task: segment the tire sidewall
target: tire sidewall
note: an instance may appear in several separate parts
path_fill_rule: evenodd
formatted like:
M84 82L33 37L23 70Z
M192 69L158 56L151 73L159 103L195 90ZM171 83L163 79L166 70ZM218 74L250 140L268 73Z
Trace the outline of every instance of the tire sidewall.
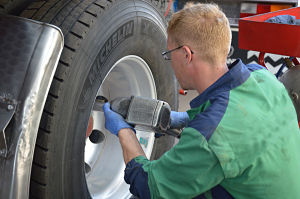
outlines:
M62 181L64 198L89 198L85 177L84 164L84 153L86 130L93 103L99 88L101 84L113 65L120 59L128 55L135 55L142 58L149 66L153 75L157 89L157 98L166 101L171 105L172 109L177 109L178 104L176 91L177 91L176 79L169 63L161 57L161 53L166 47L166 34L164 22L159 12L149 3L145 1L122 1L113 5L93 24L73 61L73 69L65 86L64 100L65 104L62 106L61 115L57 122L57 130L61 135L57 141L59 143L64 142L64 144L57 145L57 151L63 151L62 157L63 164ZM174 139L169 137L156 139L152 155L152 159L157 158L166 150L172 146Z

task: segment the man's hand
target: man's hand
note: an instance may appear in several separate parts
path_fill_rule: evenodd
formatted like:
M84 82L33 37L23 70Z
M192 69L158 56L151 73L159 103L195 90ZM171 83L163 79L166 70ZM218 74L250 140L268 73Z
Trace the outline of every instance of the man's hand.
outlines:
M113 134L117 136L118 136L119 131L122 129L128 128L133 130L135 132L134 128L132 126L125 122L124 118L119 114L111 110L110 105L108 102L104 104L103 109L105 117L105 128L111 132Z
M105 103L103 107L103 109L105 117L105 125L106 129L110 131L113 134L119 137L120 143L123 151L123 155L125 163L126 164L131 160L136 157L141 155L146 157L144 152L139 143L135 134L134 135L135 130L132 126L125 122L124 118L122 116L115 112L111 110L110 105L109 103Z
M182 129L182 128L186 127L189 121L190 120L188 115L187 112L181 112L171 111L171 121L170 128Z

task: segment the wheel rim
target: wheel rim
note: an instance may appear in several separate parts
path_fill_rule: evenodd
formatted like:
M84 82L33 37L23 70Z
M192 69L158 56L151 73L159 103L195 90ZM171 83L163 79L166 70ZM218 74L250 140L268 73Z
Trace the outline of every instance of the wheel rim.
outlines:
M86 139L85 154L85 165L86 179L89 191L91 195L94 199L119 198L128 198L131 196L129 192L129 186L124 181L124 171L125 167L121 147L118 138L105 129L105 122L104 113L101 111L92 111L88 129L93 130L91 133L88 133L89 137ZM157 99L157 96L155 84L151 71L146 62L139 57L133 55L129 55L116 62L104 79L96 96L105 96L109 101L117 97L124 97L134 95ZM144 150L147 157L150 158L154 143L154 132L146 132L145 130L136 128L136 134L141 145Z

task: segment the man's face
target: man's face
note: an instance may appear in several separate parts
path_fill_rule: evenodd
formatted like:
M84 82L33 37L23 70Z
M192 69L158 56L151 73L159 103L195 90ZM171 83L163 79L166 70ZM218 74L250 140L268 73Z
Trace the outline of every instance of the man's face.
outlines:
M172 67L174 71L176 77L182 89L190 89L188 84L187 82L188 78L186 74L187 74L185 70L185 64L184 53L183 49L179 49L170 53ZM178 45L173 42L171 37L169 35L167 42L167 47L169 51L178 47Z

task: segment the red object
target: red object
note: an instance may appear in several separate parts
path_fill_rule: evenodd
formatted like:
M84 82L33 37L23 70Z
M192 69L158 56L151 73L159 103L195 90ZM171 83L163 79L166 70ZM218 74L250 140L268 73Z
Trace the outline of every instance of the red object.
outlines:
M257 8L256 13L240 13L240 18L242 18L256 15L266 13L271 11L271 4L257 4Z
M89 120L88 126L86 134L86 137L89 137L92 132L93 128L93 117L91 116Z
M182 89L180 89L179 92L179 94L184 95L188 94L187 93L187 91Z
M263 66L267 69L268 69L265 64L264 59L265 53L264 52L260 52L258 60L259 60L259 64L262 66Z
M295 65L300 65L299 60L298 62L297 58L293 58L293 60L292 60Z
M164 15L165 16L167 16L170 10L172 4L172 0L169 0L169 2L167 10Z
M271 4L258 4L257 7L257 14L261 14L266 13L271 11Z
M269 13L248 17L240 19L239 24L239 46L241 49L252 50L262 52L266 52L275 54L284 55L295 57L300 57L300 26L296 25L281 24L273 23L268 23L264 21L278 15L292 15L296 17L296 19L300 19L300 7L292 8Z
M242 18L256 15L257 14L247 13L240 13L240 18Z
M242 11L241 9L240 18L252 16L265 13L279 11L277 10L281 10L293 7L293 5L291 4L280 4L272 3L268 4L252 3L242 3L242 6L246 4L246 9L245 9ZM253 13L253 10L256 6L256 11L257 12Z

